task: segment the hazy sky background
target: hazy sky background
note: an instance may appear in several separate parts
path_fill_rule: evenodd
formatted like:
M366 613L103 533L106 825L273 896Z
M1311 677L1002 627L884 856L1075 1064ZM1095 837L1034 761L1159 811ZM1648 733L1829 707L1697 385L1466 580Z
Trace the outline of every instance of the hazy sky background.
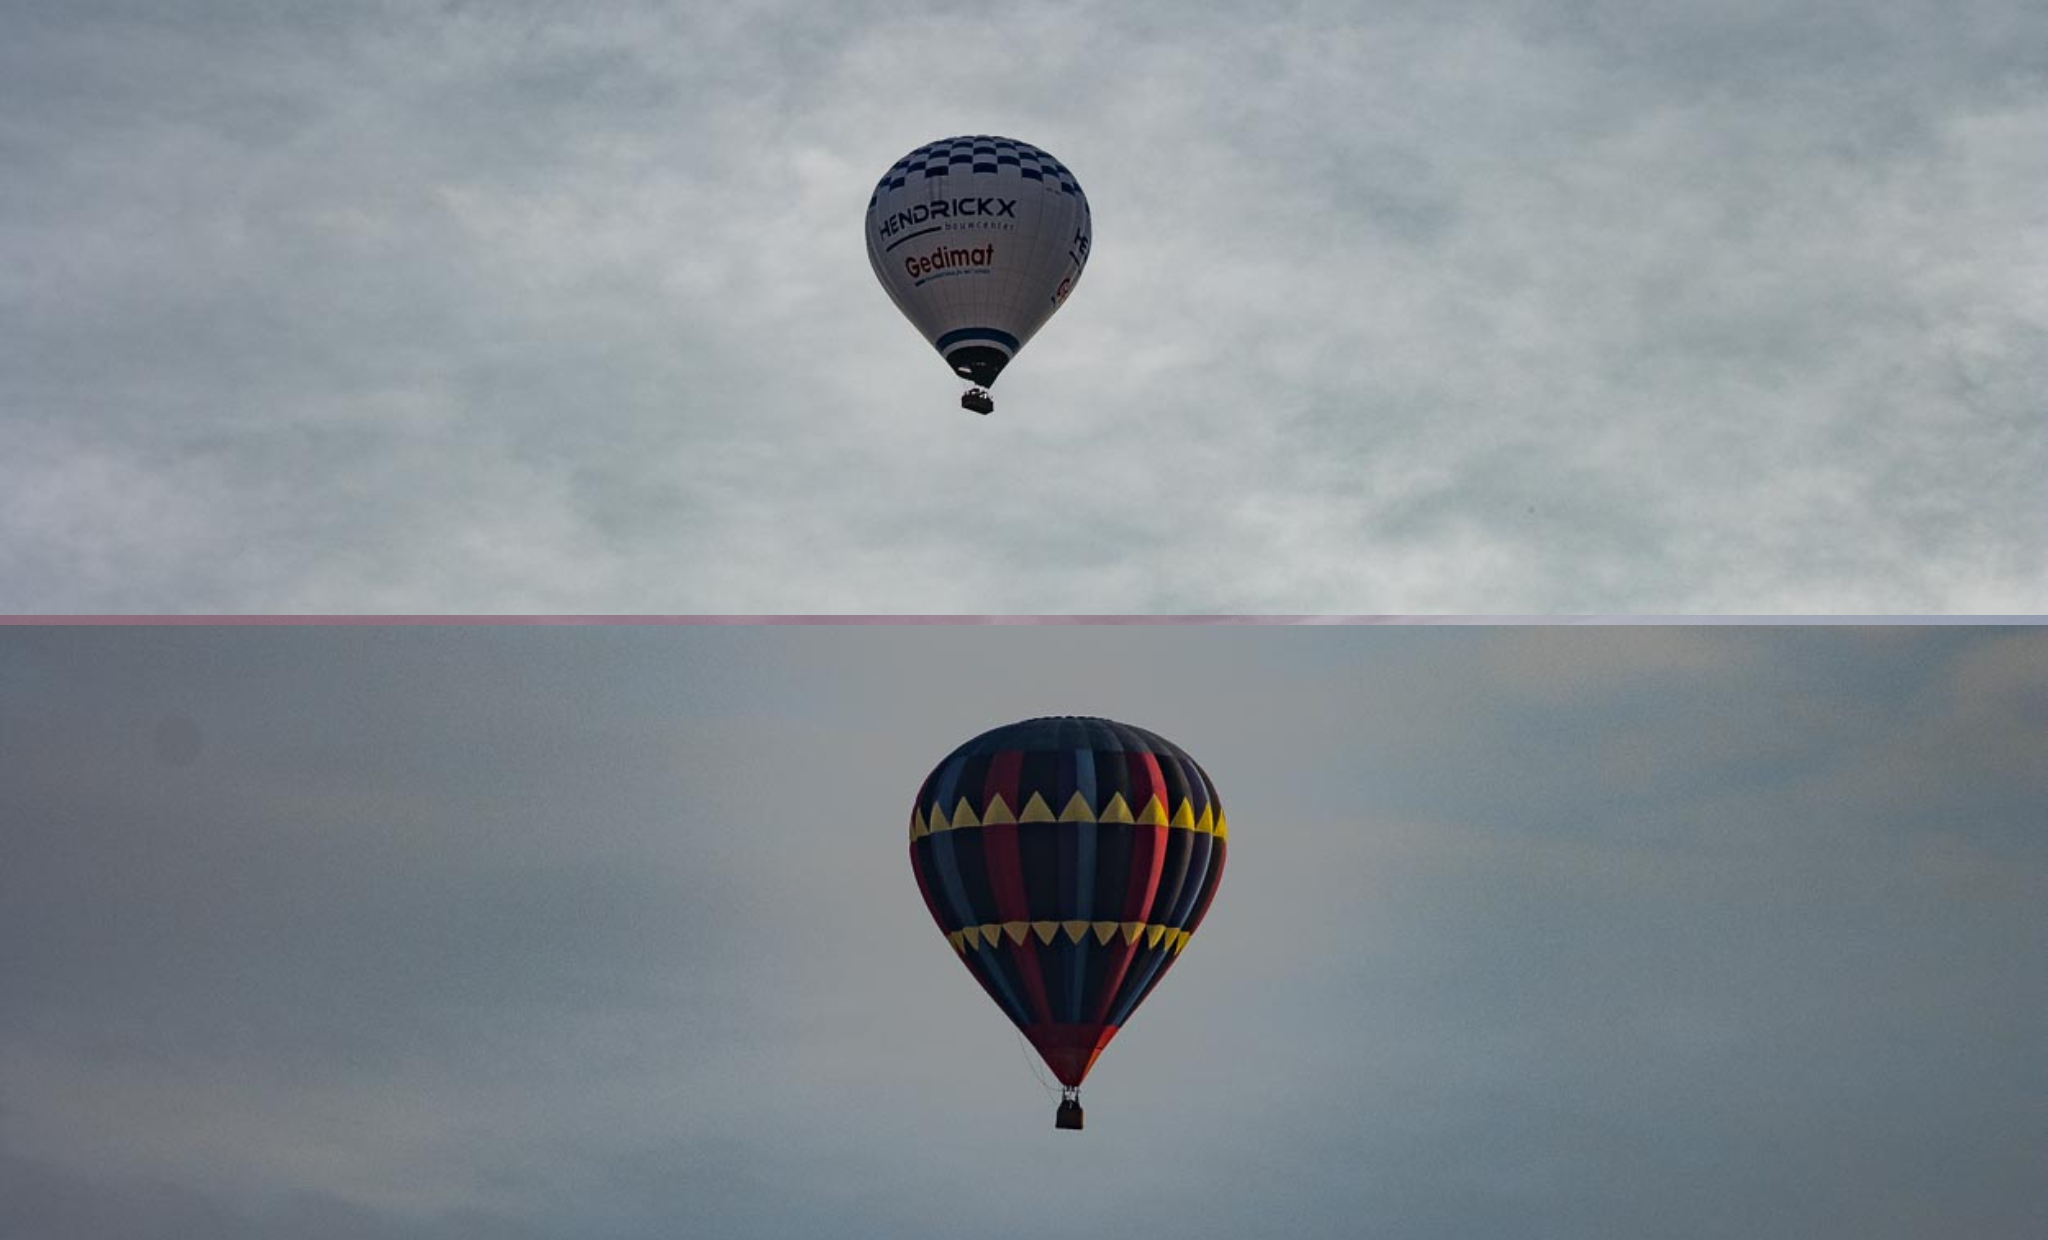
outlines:
M1054 3L398 4L0 2L0 607L8 611L1301 613L2036 613L2048 611L2048 9L2032 0L1885 2ZM1098 246L1076 296L1003 378L993 419L960 412L955 381L872 281L859 228L875 178L916 144L974 131L1015 135L1056 153L1091 194Z
M2034 1240L2048 1211L2041 1159L2048 1080L2048 835L2048 632L2038 629L1057 628L0 629L0 1237L415 1240L494 1237L1113 1236L1687 1237ZM1231 864L1203 931L1089 1079L1087 1132L1062 1134L1018 1039L927 919L903 852L910 801L929 767L978 730L1034 714L1107 713L1181 742L1214 776L1231 815Z

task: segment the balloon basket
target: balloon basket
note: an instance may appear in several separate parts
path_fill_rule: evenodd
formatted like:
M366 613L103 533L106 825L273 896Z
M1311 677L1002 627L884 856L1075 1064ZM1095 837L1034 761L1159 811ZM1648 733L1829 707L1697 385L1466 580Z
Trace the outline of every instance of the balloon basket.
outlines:
M1060 1103L1056 1116L1056 1128L1060 1130L1083 1130L1084 1112L1076 1096L1069 1096Z
M992 413L994 407L990 395L984 390L976 388L962 395L961 402L962 408L984 415Z

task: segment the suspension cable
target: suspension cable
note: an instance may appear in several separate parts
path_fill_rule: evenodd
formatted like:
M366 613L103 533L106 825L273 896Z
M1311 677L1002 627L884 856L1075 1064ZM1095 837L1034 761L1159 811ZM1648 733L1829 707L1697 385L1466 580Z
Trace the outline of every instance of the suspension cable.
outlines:
M1017 1035L1020 1046L1024 1053L1027 1065L1050 1099L1060 1098L1061 1092L1044 1075L1034 1051L1020 1030Z

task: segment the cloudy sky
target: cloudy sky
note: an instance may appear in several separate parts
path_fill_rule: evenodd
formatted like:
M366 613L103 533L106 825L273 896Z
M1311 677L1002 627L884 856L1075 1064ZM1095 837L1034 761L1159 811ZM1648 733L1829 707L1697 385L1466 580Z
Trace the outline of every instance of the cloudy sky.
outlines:
M2048 853L2039 818L2048 790L2048 632L2038 628L774 628L0 629L0 1237L370 1240L846 1236L1128 1236L1687 1237L2032 1240L2048 1211L2041 1159L2048 1080ZM1088 1131L1066 1133L1012 1030L926 917L903 851L909 805L925 773L959 740L1017 717L1101 713L1160 730L1207 767L1231 812L1232 862L1203 931L1087 1082Z
M0 606L11 612L2032 613L2048 610L2048 158L2048 11L2030 0L1348 3L1058 3L997 7L868 0L542 4L0 1ZM891 307L867 268L859 220L876 177L911 147L951 133L1006 133L1052 150L1090 193L1098 245L1076 296L1001 381L996 417L962 414L949 371Z

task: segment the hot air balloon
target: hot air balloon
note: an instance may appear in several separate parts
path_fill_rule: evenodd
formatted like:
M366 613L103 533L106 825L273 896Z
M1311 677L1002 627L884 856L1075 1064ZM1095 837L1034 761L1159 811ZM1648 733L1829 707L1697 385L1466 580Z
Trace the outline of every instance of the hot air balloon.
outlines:
M967 969L1037 1051L1064 1087L1055 1127L1081 1129L1080 1085L1097 1059L1180 955L1211 904L1225 860L1228 826L1208 775L1181 748L1144 729L1095 717L1035 718L987 731L955 749L925 778L912 810L909 847L912 870L930 913Z
M1022 141L988 136L945 138L912 151L890 168L877 185L866 212L867 249L875 274L898 308L971 387L961 400L964 407L986 415L994 408L986 389L1070 294L1088 260L1092 229L1088 201L1070 172L1049 154Z

